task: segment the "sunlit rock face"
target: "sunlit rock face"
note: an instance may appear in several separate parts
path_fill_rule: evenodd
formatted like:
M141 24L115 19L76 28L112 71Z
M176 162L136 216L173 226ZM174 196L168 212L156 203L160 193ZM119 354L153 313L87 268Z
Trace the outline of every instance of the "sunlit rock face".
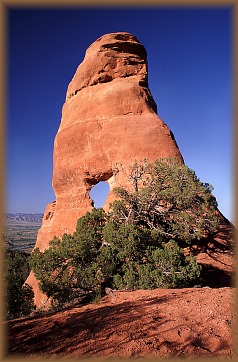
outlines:
M54 143L54 159L53 186L57 200L46 206L42 227L39 231L36 246L43 250L47 248L51 239L55 236L61 237L65 233L70 233L74 232L78 218L93 208L93 202L89 194L92 187L100 181L108 182L110 189L104 208L108 209L109 203L115 199L113 188L118 186L127 187L129 168L136 160L142 160L146 158L150 161L161 158L170 157L175 157L183 162L181 154L171 131L157 115L157 108L148 86L147 57L145 48L134 35L124 32L107 34L99 38L87 49L84 60L79 66L67 90L66 98L62 111L62 119ZM26 282L34 286L36 297L36 304L39 306L45 297L37 291L36 282L32 273Z

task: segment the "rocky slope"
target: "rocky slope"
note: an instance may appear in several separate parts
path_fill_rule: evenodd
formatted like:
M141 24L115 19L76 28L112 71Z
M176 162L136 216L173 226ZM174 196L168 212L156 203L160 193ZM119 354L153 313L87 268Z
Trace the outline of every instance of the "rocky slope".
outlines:
M23 357L39 358L44 357L56 358L65 357L99 357L107 359L111 357L138 357L149 358L170 357L191 358L200 356L209 357L223 357L230 358L235 357L233 345L234 339L234 289L229 287L212 289L208 288L178 289L158 289L150 291L116 292L103 298L100 303L79 306L53 314L40 317L24 318L8 322L9 334L9 353Z

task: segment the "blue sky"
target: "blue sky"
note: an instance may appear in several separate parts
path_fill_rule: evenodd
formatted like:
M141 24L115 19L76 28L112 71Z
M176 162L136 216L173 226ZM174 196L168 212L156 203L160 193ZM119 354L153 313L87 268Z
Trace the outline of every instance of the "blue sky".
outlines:
M211 183L221 211L229 220L234 220L232 201L233 197L232 174L233 161L232 68L232 11L230 7L180 8L150 7L112 8L104 7L49 9L12 8L8 14L8 76L7 129L6 212L44 212L46 204L56 199L51 185L53 164L53 142L60 123L62 109L68 84L82 61L87 47L104 33L126 31L135 35L145 47L148 55L149 77L149 86L158 108L158 114L173 132L186 164L195 171L201 181ZM97 206L100 206L100 195L105 192L101 190L94 195Z

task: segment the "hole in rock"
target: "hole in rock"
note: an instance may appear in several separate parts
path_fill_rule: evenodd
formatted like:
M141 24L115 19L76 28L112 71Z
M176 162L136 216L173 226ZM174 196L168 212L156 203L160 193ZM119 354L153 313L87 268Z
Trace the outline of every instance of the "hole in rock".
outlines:
M103 181L102 181L98 183L91 189L91 190L89 194L94 203L94 207L98 208L103 207L104 204L108 195L110 188L107 182Z

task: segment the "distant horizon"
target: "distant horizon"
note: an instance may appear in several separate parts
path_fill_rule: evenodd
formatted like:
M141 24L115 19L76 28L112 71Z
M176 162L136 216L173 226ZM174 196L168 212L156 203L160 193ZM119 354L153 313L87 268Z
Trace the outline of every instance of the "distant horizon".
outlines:
M3 214L7 215L6 214L16 215L20 214L24 215L22 214L31 215L44 215L44 212L28 212L30 213L22 212L6 212Z
M42 215L43 215L43 217L45 212L28 212L30 213L26 212L5 212L4 215L10 214L13 215L19 215L17 214L22 215ZM236 220L233 220L229 219L219 210L223 216L227 219L230 220L228 221L234 225L235 225ZM95 208L102 208L102 206L96 207L95 205ZM219 209L219 207L217 208Z

